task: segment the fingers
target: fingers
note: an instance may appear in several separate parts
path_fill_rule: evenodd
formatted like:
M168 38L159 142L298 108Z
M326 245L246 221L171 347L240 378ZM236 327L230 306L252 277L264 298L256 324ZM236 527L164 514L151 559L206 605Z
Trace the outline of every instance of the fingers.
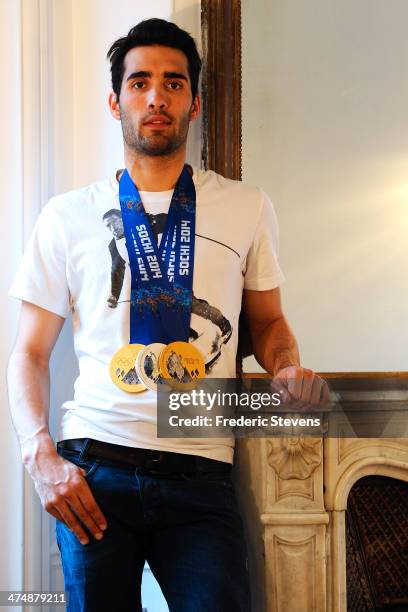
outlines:
M84 525L94 537L99 540L103 538L103 530L107 528L107 522L102 512L96 502L93 496L90 488L85 478L85 473L83 469L76 466L70 462L66 462L69 464L70 475L68 479L51 488L48 492L47 499L43 506L45 510L66 524L69 529L74 533L82 544L88 544L89 538L84 529Z
M323 383L321 391L321 396L320 403L325 404L330 401L330 391L329 387L327 383L324 379L320 379L324 382Z
M84 509L84 512L91 517L93 522L99 530L104 531L107 527L107 522L102 512L97 504L89 486L85 480L84 486L78 493L78 500L81 505Z
M89 540L88 536L80 523L73 512L65 501L61 501L56 509L58 513L62 516L62 520L71 531L76 535L78 539L83 545L87 544Z
M289 379L288 384L288 390L292 398L297 399L304 399L302 398L303 388L303 378L299 376L298 377L294 377Z
M307 405L314 407L324 405L330 398L330 393L326 381L312 371L305 368L289 367L280 371L275 378L276 383L280 388L282 403L291 403L291 408L294 401L298 407L303 404L303 408L307 408Z
M314 376L311 381L309 395L309 399L307 400L310 404L315 406L320 403L321 392L323 384L323 380L318 376Z
M286 387L286 381L278 376L277 376L270 381L270 389L272 393L278 393L280 396L280 400L281 404L284 404L290 402L291 398L289 391Z

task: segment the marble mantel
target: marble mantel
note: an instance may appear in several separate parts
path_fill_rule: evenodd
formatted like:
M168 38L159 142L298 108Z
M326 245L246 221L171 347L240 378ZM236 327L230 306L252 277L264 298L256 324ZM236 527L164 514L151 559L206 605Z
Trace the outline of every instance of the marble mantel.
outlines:
M391 436L407 427L408 375L390 373L381 375L355 374L347 376L325 375L336 398L340 400L348 418L339 420L337 425L340 437L293 437L243 438L237 439L235 466L237 490L244 513L249 548L253 595L253 612L346 612L346 566L345 517L348 495L353 484L363 476L380 475L408 481L408 430L403 437L354 437L360 423L352 419L362 408L369 411L373 431L389 432Z

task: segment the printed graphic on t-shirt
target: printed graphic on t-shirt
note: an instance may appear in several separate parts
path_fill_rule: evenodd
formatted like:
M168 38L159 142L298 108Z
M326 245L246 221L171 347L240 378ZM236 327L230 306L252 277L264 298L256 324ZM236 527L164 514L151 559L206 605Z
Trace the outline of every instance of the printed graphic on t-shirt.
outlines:
M232 334L232 327L229 321L217 307L211 305L204 299L196 297L193 292L192 299L192 318L195 322L194 328L190 326L189 341L194 342L199 339L202 347L202 340L206 339L205 364L206 374L210 372L221 356L222 346L227 343ZM106 301L110 308L117 308L118 304L122 304L120 298L124 281L126 267L129 263L125 242L124 230L121 212L119 209L110 209L103 216L103 222L114 236L108 245L111 257L111 293ZM157 215L146 213L158 245L159 244L166 225L167 214L161 212Z

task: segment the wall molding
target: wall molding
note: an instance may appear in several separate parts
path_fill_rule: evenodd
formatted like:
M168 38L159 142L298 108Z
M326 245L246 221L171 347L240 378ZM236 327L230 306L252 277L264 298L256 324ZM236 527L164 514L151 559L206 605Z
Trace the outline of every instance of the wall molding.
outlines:
M212 169L225 177L240 180L241 176L241 30L241 0L201 0L203 63L203 164L206 169Z
M52 4L46 0L22 0L21 8L22 12L21 26L22 38L22 121L23 129L22 146L23 168L22 178L23 190L23 237L26 244L38 216L49 195L48 156L49 130L48 88L49 76L48 58L49 54L49 26L51 18ZM50 569L48 555L44 555L43 551L50 546L49 530L50 518L44 517L42 507L31 478L24 469L24 537L23 541L24 569L24 590L48 590Z

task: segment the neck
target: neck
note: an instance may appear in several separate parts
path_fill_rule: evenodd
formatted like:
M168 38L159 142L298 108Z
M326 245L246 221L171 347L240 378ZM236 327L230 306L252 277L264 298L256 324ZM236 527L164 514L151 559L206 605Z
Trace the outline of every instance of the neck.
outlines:
M137 155L133 152L125 148L125 165L133 181L140 191L152 191L156 192L174 189L185 163L186 151L182 146L178 151L168 156L143 156Z

